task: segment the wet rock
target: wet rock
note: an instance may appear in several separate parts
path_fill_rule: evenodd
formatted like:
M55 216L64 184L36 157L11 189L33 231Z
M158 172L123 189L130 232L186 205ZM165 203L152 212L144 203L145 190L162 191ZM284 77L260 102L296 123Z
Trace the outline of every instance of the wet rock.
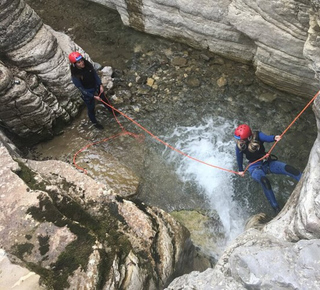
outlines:
M137 90L137 94L142 95L146 95L150 92L151 88L151 87L147 85L142 85L144 86L139 86Z
M124 100L121 96L118 96L114 94L114 96L113 94L110 98L113 104L121 104L125 101Z
M243 76L245 77L241 79L240 78L239 83L245 86L249 86L253 84L254 83L254 79L253 79L249 77Z
M221 57L215 56L213 60L213 64L220 65L224 65L225 63L224 59Z
M138 106L132 106L132 107L134 111L134 112L139 113L140 111L140 107Z
M153 87L155 80L152 78L148 78L147 81L147 85L151 87Z
M196 246L202 249L202 253L208 253L209 247L211 252L213 248L216 249L212 252L219 253L219 246L217 245L217 241L223 234L223 227L219 219L218 215L211 216L208 214L196 211L180 210L182 211L175 211L170 213L189 230L191 235L191 239Z
M203 60L208 61L210 60L210 57L205 54L200 54L200 56Z
M117 90L118 97L119 97L126 101L130 100L130 99L132 95L131 91L130 90L120 89L121 90Z
M174 66L183 67L187 65L187 59L183 57L176 57L172 59L171 64Z
M31 289L36 290L45 290L45 287L39 285L40 276L33 272L19 265L12 263L9 259L4 251L0 248L0 289L7 289L18 288L22 290L27 290Z
M268 93L264 93L258 96L258 98L260 101L267 102L273 102L277 97L277 95L275 94L270 93L266 92Z
M226 76L221 76L217 81L217 85L220 87L224 87L228 84L228 80L227 80Z
M187 78L186 82L189 87L194 88L198 87L202 84L201 83L199 79L195 77L187 77Z
M264 213L260 213L250 217L246 222L245 226L245 230L247 230L251 228L260 229L262 229L263 225L268 221L268 218L266 214Z
M147 80L147 76L143 76L137 75L135 80L137 84L146 84Z
M0 245L14 261L14 256L20 259L20 265L32 264L35 271L41 276L41 280L46 288L63 289L85 284L90 289L95 288L107 270L109 274L103 282L104 287L139 289L151 284L150 289L163 288L165 283L176 273L182 273L186 265L191 264L195 252L185 228L168 214L157 208L126 200L116 195L106 186L79 172L66 163L53 161L13 160L4 146L0 142L1 160L1 188L7 193L1 196L0 203L1 216ZM38 282L36 275L33 284ZM42 289L36 285L33 289Z

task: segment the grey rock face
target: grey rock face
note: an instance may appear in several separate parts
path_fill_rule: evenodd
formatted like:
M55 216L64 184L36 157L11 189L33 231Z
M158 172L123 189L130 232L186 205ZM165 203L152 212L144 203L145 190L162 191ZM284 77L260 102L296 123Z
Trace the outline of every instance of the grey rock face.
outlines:
M17 71L15 75L13 75L14 67L11 71L0 62L0 74L2 90L0 92L0 102L1 106L0 117L5 126L18 135L24 137L32 137L32 135L49 135L52 131L53 122L59 117L63 117L68 121L69 116L61 107L54 96L39 82L37 76L20 71Z
M1 105L0 120L8 131L24 139L29 138L36 142L54 135L54 128L57 123L67 123L71 117L77 114L79 105L79 93L71 82L67 54L75 46L70 39L68 44L64 40L65 52L61 49L58 39L47 26L43 25L42 21L32 9L22 1L10 0L0 2L1 19L0 24L0 51L3 57L0 65L1 75L0 98Z
M83 259L72 265L73 274L62 278L72 287L86 282L90 288L100 282L99 269L107 269L102 280L106 288L140 289L147 281L148 289L154 289L168 281L173 272L182 269L183 257L190 248L186 231L168 215L157 209L133 203L110 195L107 189L80 174L69 166L59 163L50 166L60 172L49 172L47 165L31 161L18 163L11 158L7 148L1 145L1 188L5 190L1 197L1 247L15 255L18 262L45 271L52 276L55 270L48 268L52 263L57 267L63 265L63 254L68 246L81 245L77 231L83 230L84 220L75 212L69 213L65 207L69 203L79 204L79 212L92 219L91 232L85 233L88 243L84 252L75 252ZM244 62L254 62L257 74L263 81L280 89L308 97L318 89L318 81L313 75L319 72L319 1L213 1L188 1L150 0L142 1L98 1L118 10L124 23L144 31L183 41ZM249 230L236 240L223 254L215 268L183 276L173 281L167 289L316 289L320 287L317 265L319 258L319 146L319 135L311 152L308 165L301 180L286 206L275 220L258 230ZM0 53L5 56L0 65L0 100L1 104L0 119L10 130L20 136L33 136L51 132L54 122L60 118L66 123L77 111L77 92L70 82L66 53L76 46L72 42L42 24L41 19L21 0L5 0L0 2ZM314 110L320 128L320 101L316 99ZM52 219L42 212L55 213L60 217ZM107 215L117 228L110 228L110 220L104 220ZM101 223L106 227L97 229L92 226ZM28 173L20 178L20 173Z
M315 72L319 71L318 18L318 7L316 1L310 2L291 0L256 1L248 0L222 1L185 1L152 0L144 1L105 1L95 0L99 3L118 10L124 24L132 26L136 29L187 43L192 46L207 49L215 53L243 62L252 62L255 66L257 76L266 83L279 89L302 96L309 97L318 90L318 81L315 76ZM80 101L78 90L71 84L67 55L72 50L82 50L66 36L46 26L32 9L22 1L14 0L1 1L0 42L0 51L3 56L2 64L15 79L18 71L36 75L39 82L48 91L50 103L45 98L33 96L33 102L29 102L29 107L36 112L36 117L32 118L26 114L23 120L13 117L13 113L6 113L11 107L3 107L4 117L0 117L7 129L21 137L36 136L38 140L53 135L53 127L60 122L64 123L77 114ZM36 120L46 112L46 118L31 125ZM1 95L7 94L6 90L0 90ZM6 98L16 92L11 90ZM27 94L34 95L38 93L31 91ZM18 106L23 107L23 100ZM11 71L14 65L15 70Z
M309 96L318 90L318 84L314 77L314 73L309 67L309 62L304 55L303 51L308 35L310 6L300 1L255 1L241 0L232 2L229 8L228 18L234 27L238 30L242 32L255 42L256 49L254 60L257 76L266 83L274 87L303 96Z
M202 273L196 272L182 276L174 280L166 289L194 289L205 290L228 289L230 290L243 289L319 289L319 275L317 268L320 253L319 248L320 244L320 240L301 240L296 243L286 242L282 241L271 235L263 234L257 230L251 229L237 239L233 245L227 249L214 269L208 269Z
M0 142L0 160L2 165L0 171L0 186L1 190L0 207L0 248L4 250L12 262L31 269L40 276L45 289L79 289L79 285L85 285L86 289L161 289L171 278L186 267L187 261L191 261L194 251L187 230L171 216L158 208L150 207L142 203L138 204L114 195L110 189L78 171L68 164L58 161L42 161L23 160L16 154L14 161L6 148L10 145ZM31 289L39 289L37 276L30 283L36 286ZM7 282L15 280L8 277ZM13 276L19 272L13 272Z
M320 185L319 181L320 173L319 168L320 158L320 141L319 137L320 119L320 101L319 96L315 101L313 109L317 118L318 131L318 135L312 148L307 166L303 174L303 178L299 183L289 200L288 204L279 216L279 218L266 225L264 231L268 232L285 240L292 241L297 241L301 239L320 239L320 231L319 227L320 221L320 208L319 197Z
M123 21L127 25L146 32L184 42L190 45L207 49L223 56L243 62L251 62L255 65L257 76L264 82L279 89L302 96L309 97L318 90L318 82L315 78L314 70L316 66L310 59L314 59L319 46L316 42L317 25L313 16L317 10L316 6L307 1L289 0L256 1L246 0L223 1L219 0L211 1L194 1L182 0L178 1L160 0L136 1L106 1L96 0L95 2L117 9ZM309 26L312 30L310 34Z
M9 259L5 252L1 248L0 253L0 266L1 270L0 279L0 289L9 289L12 287L18 287L22 290L27 290L31 289L36 290L45 290L45 287L39 286L39 280L40 276L32 272L25 268L18 265L12 263ZM14 273L14 275L11 274Z

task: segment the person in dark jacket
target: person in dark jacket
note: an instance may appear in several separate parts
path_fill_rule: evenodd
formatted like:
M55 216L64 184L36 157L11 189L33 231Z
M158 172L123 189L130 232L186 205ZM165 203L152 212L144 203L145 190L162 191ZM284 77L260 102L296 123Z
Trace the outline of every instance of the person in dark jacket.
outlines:
M101 100L108 104L110 104L106 98L104 93L104 89L100 78L91 63L85 59L83 57L79 52L70 52L69 56L71 75L72 80L74 84L80 91L82 95L82 98L87 107L88 117L97 129L103 129L103 127L97 120L95 116L95 100L101 101ZM111 112L114 110L105 104L103 105Z
M235 130L234 136L237 140L236 150L236 154L239 171L239 175L244 176L243 161L244 154L249 162L249 166L248 170L252 178L258 182L262 187L265 195L275 212L278 213L280 209L274 194L269 179L265 176L269 173L288 175L298 181L301 179L301 172L293 167L282 162L269 157L267 160L261 160L255 163L252 163L266 155L264 144L264 142L269 142L279 141L281 137L278 135L267 135L260 131L252 132L249 126L244 124L238 126Z

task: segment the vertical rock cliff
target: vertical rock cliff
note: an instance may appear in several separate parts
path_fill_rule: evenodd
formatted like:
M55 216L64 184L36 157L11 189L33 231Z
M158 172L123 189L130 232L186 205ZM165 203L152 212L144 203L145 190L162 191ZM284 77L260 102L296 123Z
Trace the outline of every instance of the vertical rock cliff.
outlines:
M69 121L78 111L79 103L78 92L71 82L67 56L67 52L77 47L73 42L64 35L54 32L51 28L44 25L36 13L23 1L7 0L0 3L0 51L1 55L0 64L1 75L0 98L1 107L0 114L0 121L2 126L8 133L12 133L26 140L31 138L35 142L52 136L57 125L62 125Z
M305 49L308 39L309 22L313 17L315 2L294 0L280 0L262 1L258 0L198 1L179 0L175 1L165 0L151 0L137 1L133 0L119 1L108 0L106 1L96 0L94 1L118 10L124 24L145 32L184 42L192 46L207 49L213 52L241 62L252 62L255 67L257 76L264 82L281 90L307 97L315 93L318 89L318 84L309 57L310 50Z

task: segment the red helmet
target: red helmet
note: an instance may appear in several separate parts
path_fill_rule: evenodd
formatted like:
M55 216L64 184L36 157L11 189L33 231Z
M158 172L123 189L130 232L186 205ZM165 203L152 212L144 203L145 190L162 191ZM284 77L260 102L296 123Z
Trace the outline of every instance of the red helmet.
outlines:
M71 52L69 55L69 61L74 64L75 63L84 57L78 52Z
M246 139L252 135L252 132L249 126L245 124L241 124L243 125L240 125L236 128L234 133L234 137L239 140L243 140Z

